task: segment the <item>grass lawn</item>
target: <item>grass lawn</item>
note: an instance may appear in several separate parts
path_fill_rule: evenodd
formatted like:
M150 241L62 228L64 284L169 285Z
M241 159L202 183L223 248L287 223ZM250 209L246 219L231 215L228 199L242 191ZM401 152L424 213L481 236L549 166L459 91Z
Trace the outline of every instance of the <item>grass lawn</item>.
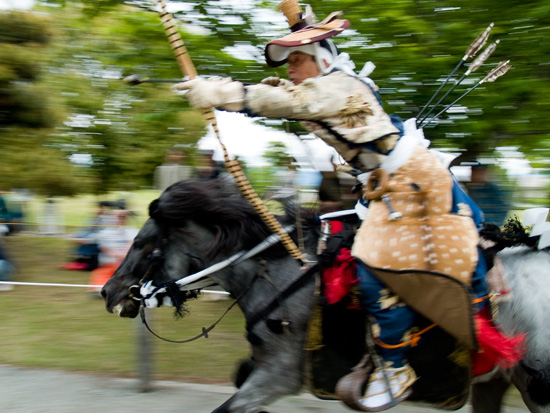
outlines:
M15 286L15 290L0 292L0 305L3 310L0 332L2 339L2 350L0 354L0 363L14 365L108 374L119 376L135 376L139 370L138 341L140 321L120 318L105 311L103 300L95 293L83 288L63 287ZM154 378L211 383L229 383L236 362L248 355L248 345L244 337L244 318L236 307L226 317L210 334L209 338L183 344L166 343L151 336ZM6 248L13 259L18 269L13 281L52 283L87 284L90 273L62 270L57 267L66 259L71 246L65 239L18 234L5 238ZM207 327L217 319L232 301L216 301L196 300L189 305L190 315L182 319L174 319L171 309L157 309L148 311L148 317L153 328L162 336L173 339L185 339L200 333L202 326Z

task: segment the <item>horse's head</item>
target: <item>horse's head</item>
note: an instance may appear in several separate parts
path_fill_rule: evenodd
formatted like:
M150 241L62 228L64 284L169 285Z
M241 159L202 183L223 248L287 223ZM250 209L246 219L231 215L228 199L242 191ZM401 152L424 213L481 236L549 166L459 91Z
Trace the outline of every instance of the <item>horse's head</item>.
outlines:
M234 186L220 179L209 181L189 180L180 182L169 187L158 200L153 201L149 208L150 218L137 235L131 248L123 261L112 277L101 290L108 312L116 312L123 317L136 317L139 311L139 301L133 299L142 284L151 280L155 286L162 286L170 281L186 277L223 260L239 251L251 249L272 233L251 206L238 192ZM282 246L275 246L263 254L286 256Z
M117 312L122 317L136 317L139 309L139 289L146 281L152 281L156 285L162 285L172 280L178 279L204 268L204 253L213 236L191 221L184 223L181 227L167 229L157 223L154 219L150 218L139 232L126 256L111 278L100 291L105 300L107 312Z

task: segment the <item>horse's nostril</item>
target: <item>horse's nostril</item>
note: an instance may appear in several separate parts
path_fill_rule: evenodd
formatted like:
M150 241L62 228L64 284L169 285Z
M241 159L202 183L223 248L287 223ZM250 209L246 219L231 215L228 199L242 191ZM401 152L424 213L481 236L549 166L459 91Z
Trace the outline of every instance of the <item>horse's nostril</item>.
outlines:
M103 287L100 292L101 296L104 298L106 298L106 294L107 295L105 290Z

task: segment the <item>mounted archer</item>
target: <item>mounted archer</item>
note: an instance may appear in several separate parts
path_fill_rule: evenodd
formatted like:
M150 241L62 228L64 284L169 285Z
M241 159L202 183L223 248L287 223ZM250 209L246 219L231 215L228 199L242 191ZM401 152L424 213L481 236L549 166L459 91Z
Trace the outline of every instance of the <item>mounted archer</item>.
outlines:
M478 309L472 305L473 296L486 297L484 281L485 263L477 248L479 236L475 223L481 221L480 212L464 193L460 192L448 169L449 158L428 149L429 143L416 126L416 118L405 122L385 112L375 84L367 75L372 71L367 68L357 75L348 54L339 52L332 39L350 25L349 21L340 18L341 12L333 13L318 24L309 6L304 14L296 0L285 0L279 6L287 18L291 28L291 34L270 42L264 47L267 64L274 67L286 64L290 81L277 78L266 78L261 84L248 86L228 78L195 79L176 85L176 90L186 90L190 103L199 108L215 108L271 118L282 118L301 121L305 128L336 149L350 166L364 172L359 178L365 185L362 214L363 222L355 238L352 252L358 263L362 307L376 319L380 332L377 338L378 350L384 361L373 374L361 403L366 410L375 411L389 408L407 397L417 375L407 362L408 343L418 313L437 324L466 348L472 350L478 349L480 336L474 325L474 314ZM453 192L466 201L454 214Z

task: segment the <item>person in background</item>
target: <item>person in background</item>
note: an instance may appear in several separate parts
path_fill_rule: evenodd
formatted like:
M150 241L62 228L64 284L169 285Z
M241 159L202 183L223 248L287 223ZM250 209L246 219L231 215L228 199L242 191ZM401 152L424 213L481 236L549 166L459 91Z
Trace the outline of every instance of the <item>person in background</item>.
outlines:
M129 217L134 214L128 210L117 210L111 212L116 218L116 226L104 228L98 233L96 238L99 249L99 267L92 272L89 284L91 289L99 291L104 284L110 279L124 258L139 230L137 227L127 226Z
M92 271L98 267L99 248L97 240L97 234L108 225L116 224L116 220L114 216L109 213L109 208L116 204L106 201L99 201L95 215L91 221L87 225L85 229L75 234L75 235L69 239L77 245L72 254L72 261L68 263L61 265L61 268L68 270L87 271Z
M0 191L0 223L4 223L7 227L9 231L6 235L10 235L14 233L18 232L22 229L19 224L23 222L24 215L23 212L22 198L15 192L8 192Z
M46 201L41 219L41 234L48 236L57 236L65 233L65 229L64 224L64 220L59 203L59 199L50 197L46 199Z
M359 197L351 191L355 184L355 179L350 175L338 171L332 155L331 154L330 162L332 169L328 171L321 171L322 179L318 191L320 206L320 215L330 212L340 211L346 209L353 209Z
M197 173L194 167L185 164L185 153L182 148L175 147L167 149L165 156L165 162L156 168L154 174L154 183L155 189L162 192L171 185L182 180L189 179L197 176Z
M12 261L8 256L5 250L3 239L9 232L9 228L4 224L0 224L0 281L8 282L12 280L12 276L15 271L15 267L12 263ZM0 291L9 291L14 289L12 284L0 284Z
M213 159L214 151L212 150L201 149L197 153L198 156L197 163L198 178L203 180L216 179L220 174L222 169L218 163Z
M465 186L468 194L482 210L484 215L485 223L501 226L504 224L510 208L509 197L506 191L496 184L495 180L491 178L491 172L488 164L479 163L471 166L471 178L470 182L466 182Z

